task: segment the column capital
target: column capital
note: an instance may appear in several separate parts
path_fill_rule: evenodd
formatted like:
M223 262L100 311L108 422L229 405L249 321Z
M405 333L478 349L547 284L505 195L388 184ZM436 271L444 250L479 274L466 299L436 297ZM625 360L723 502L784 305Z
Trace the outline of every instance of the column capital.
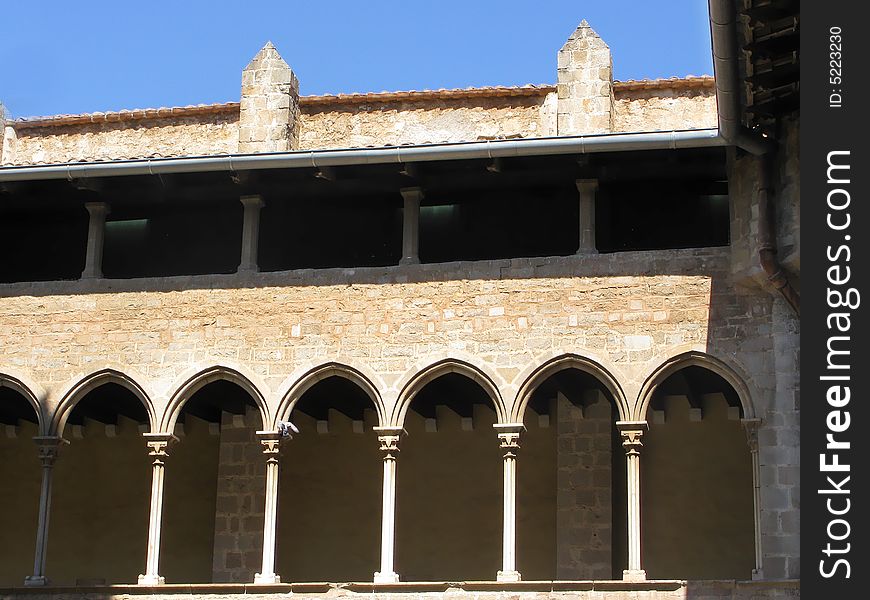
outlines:
M241 204L246 208L254 208L258 209L262 208L265 204L263 200L261 195L257 194L258 195L243 195L239 197Z
M424 198L424 193L423 188L418 186L412 187L404 187L399 189L400 193L405 200L414 200L419 201Z
M256 436L263 447L263 454L270 458L280 454L281 444L284 438L280 431L266 431L257 431Z
M759 448L758 441L758 430L762 421L758 418L745 418L741 420L741 424L744 429L745 434L747 438L747 442L751 452L758 452Z
M144 433L143 436L146 441L146 445L149 450L149 456L157 458L163 458L168 456L168 448L179 440L176 436L170 433Z
M500 447L505 450L518 450L520 446L521 435L526 431L524 424L520 423L498 423L493 425L494 428L500 441Z
M69 444L69 442L63 438L58 436L37 436L32 439L37 444L38 458L43 467L52 467L58 456L59 451L62 446Z
M638 456L643 445L642 440L643 434L648 428L648 423L645 421L617 421L616 426L622 437L622 444L627 456Z
M380 450L385 453L385 458L395 458L394 454L400 451L399 446L400 438L408 433L401 427L374 427L373 429L377 434L380 445Z
M584 179L576 179L575 182L578 192L582 193L593 192L597 191L599 184L599 180L592 178L588 178Z
M111 212L111 206L107 202L101 201L96 201L94 202L86 202L84 206L91 216L105 216Z

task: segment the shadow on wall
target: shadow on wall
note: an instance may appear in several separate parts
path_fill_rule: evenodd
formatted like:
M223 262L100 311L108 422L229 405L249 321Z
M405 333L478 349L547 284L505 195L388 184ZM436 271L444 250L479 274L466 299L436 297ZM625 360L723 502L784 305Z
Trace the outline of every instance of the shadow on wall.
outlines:
M263 427L262 419L250 394L234 381L220 379L200 387L184 404L174 430L180 441L171 448L165 476L164 520L161 553L161 573L168 583L211 582L251 582L261 565L263 528L265 465L255 432Z
M37 414L25 397L12 388L3 386L0 377L0 483L0 527L3 542L0 546L0 587L20 586L24 580L24 576L32 573L41 481L41 472L33 437L38 435Z
M148 413L138 397L118 383L105 383L85 394L71 410L62 434L71 444L61 450L55 466L52 497L51 530L48 543L47 561L52 583L60 585L93 585L134 582L141 571L147 540L150 487L150 470L146 447L141 434L148 429Z
M343 377L334 375L315 384L304 393L293 408L289 418L301 432L282 444L281 471L279 486L276 571L284 581L300 582L323 581L341 582L370 581L378 569L380 530L382 462L378 440L372 428L378 425L377 409L363 388Z
M415 396L407 413L404 426L409 435L403 441L397 471L396 570L404 581L467 580L493 580L500 566L502 528L501 501L502 486L498 442L492 426L497 421L493 401L481 386L466 376L449 372L429 382Z
M752 461L746 432L740 420L746 416L738 391L722 377L705 367L687 360L684 367L679 365L655 390L645 417L649 424L641 460L643 565L649 578L709 580L716 579L750 580L755 564L755 532ZM770 296L736 288L721 274L710 279L706 348L712 356L737 356L739 363L758 375L755 384L762 384L773 366L770 361ZM670 311L679 308L681 290L676 289L666 296Z

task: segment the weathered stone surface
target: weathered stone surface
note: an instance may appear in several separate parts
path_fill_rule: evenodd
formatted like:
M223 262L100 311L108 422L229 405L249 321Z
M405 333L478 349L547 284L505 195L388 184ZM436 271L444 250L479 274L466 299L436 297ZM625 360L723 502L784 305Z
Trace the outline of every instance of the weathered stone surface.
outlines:
M242 74L241 100L238 125L239 143L239 152L244 153L283 151L291 150L298 147L299 130L298 122L299 110L299 82L291 68L281 57L270 41L258 53L246 67Z
M126 159L134 158L234 153L238 151L238 117L231 113L205 116L160 119L152 121L105 123L17 130L7 125L3 165L56 163Z
M254 573L259 570L262 552L264 513L265 460L254 432L261 427L259 415L252 407L245 413L243 423L234 422L233 415L224 412L222 418L218 465L212 581L216 583L230 582L239 583L253 581Z
M535 137L555 135L555 129L548 118L548 95L536 96L456 99L440 101L412 101L383 103L338 105L319 108L304 107L302 118L300 149L356 147L471 141L494 139Z
M611 52L607 45L584 19L558 52L557 85L558 104L557 113L557 135L575 135L605 133L613 130L613 72Z
M660 131L680 130L717 127L716 99L713 90L658 90L616 91L613 109L613 132Z
M572 580L587 579L608 579L612 577L611 539L612 535L611 470L611 432L614 422L609 401L595 389L582 398L570 399L560 393L556 400L557 455L557 558L556 575L558 579Z

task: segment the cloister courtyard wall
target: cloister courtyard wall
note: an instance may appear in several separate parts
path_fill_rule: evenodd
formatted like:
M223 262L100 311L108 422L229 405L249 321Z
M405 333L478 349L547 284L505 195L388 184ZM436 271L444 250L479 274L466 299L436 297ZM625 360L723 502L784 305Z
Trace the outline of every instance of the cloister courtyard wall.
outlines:
M369 383L374 392L368 424L399 424L409 387L422 376L457 370L490 387L494 408L472 433L448 428L437 433L421 432L416 413L407 413L404 424L411 434L399 463L398 564L433 542L406 516L424 496L448 506L452 489L470 486L449 473L469 460L488 476L472 480L492 495L475 503L468 523L491 523L492 555L469 562L471 573L492 571L498 563L500 474L496 437L488 423L523 420L518 400L524 385L542 366L559 357L583 357L577 364L603 379L612 378L618 392L608 422L649 418L641 412L644 386L670 358L698 354L740 376L745 383L743 416L779 414L772 402L770 315L771 297L730 284L728 250L712 248L569 257L364 269L181 278L30 283L3 286L1 360L9 375L26 384L38 398L43 433L65 433L56 430L84 380L97 374L135 389L152 413L150 429L171 431L184 397L178 394L205 372L249 384L260 409L248 411L249 433L286 417L286 401L320 366L343 365ZM671 470L681 459L697 478L690 485L719 491L721 504L698 505L673 488L670 478L652 478L644 493L645 532L666 532L648 538L651 572L671 575L667 555L685 568L686 531L700 540L741 527L751 542L751 480L722 489L719 470L697 468L702 462L724 458L705 454L711 434L742 442L739 423L725 419L720 406L711 408L699 424L675 416L648 432L651 469ZM209 577L201 540L216 538L211 500L202 497L208 477L195 484L188 478L216 470L218 437L185 425L189 432L175 448L168 467L165 555L167 581L175 572ZM376 442L370 433L333 446L300 417L310 433L285 444L285 461L306 466L282 478L283 497L293 496L294 481L311 481L342 460L369 462L369 478L346 482L373 510L369 523L344 540L365 564L376 554L380 473ZM555 489L530 491L529 484L551 478L558 452L545 446L519 455L519 560L538 576L557 577L559 564L550 554L524 555L524 546L560 552L550 540ZM141 570L141 554L131 546L144 546L147 516L148 459L140 437L122 445L132 469L119 471L118 488L137 493L142 505L137 521L111 525L129 532L130 555L117 546L119 582ZM139 431L122 426L116 439L102 439L106 450L90 452L83 447L101 436L91 433L60 452L55 510L63 511L64 485L73 488L101 472L95 469L62 475L77 452L99 457ZM717 571L747 577L752 566L751 543L741 551L718 556ZM301 527L284 508L279 534L278 564L293 564L292 540ZM415 479L417 490L403 487L415 453L434 457L431 488L427 477ZM38 472L33 445L18 440L16 464L32 464L31 485ZM481 436L493 457L461 451L460 436ZM683 535L667 541L675 518L708 526L679 529ZM744 440L726 460L746 465L749 454ZM324 499L321 509L336 512L346 498ZM261 514L262 484L256 483L252 512ZM72 556L62 561L51 543L48 560L74 566ZM239 581L250 580L251 564L239 564ZM76 577L60 568L52 577L71 583ZM543 432L528 424L529 448ZM60 538L63 513L52 519ZM315 547L304 550L312 558L324 550ZM199 539L196 553L182 550ZM17 584L21 572L3 576ZM621 519L623 507L607 509ZM329 367L325 374L341 373L342 367ZM191 443L199 448L181 458ZM688 570L703 577L704 567ZM253 458L260 450L252 440ZM585 495L570 502L586 503Z
M0 113L0 164L6 166L145 158L302 152L311 163L287 173L276 168L160 175L130 175L74 176L67 164L65 181L41 181L45 169L5 169L0 192L14 224L3 231L13 247L33 230L65 242L84 265L39 274L40 261L13 266L0 288L0 483L0 556L0 599L101 600L147 593L153 597L282 593L330 598L529 600L799 598L799 319L762 269L770 199L780 262L799 286L799 121L781 118L773 159L751 156L717 136L716 88L712 76L615 82L610 49L584 20L556 54L556 84L301 97L297 76L269 42L242 72L241 102L10 120ZM125 252L102 242L110 225L144 220L134 210L187 202L201 205L164 232L213 227L221 243L158 254L157 241L130 253L183 263L182 254L226 253L226 265L176 277L161 269L108 276ZM598 141L576 155L529 156L406 163L324 167L314 160L316 150L415 145L462 142L517 140L552 136ZM366 263L386 266L277 270L319 261L271 265L277 206L324 208L286 221L285 237L326 230L306 252L328 254L330 240L357 229L395 254ZM496 246L496 230L509 242L495 252L462 245L458 263L429 257L422 210L474 205L486 219L442 223L446 247L467 235ZM549 193L571 236L547 221L501 232L505 217L549 213ZM335 197L371 211L369 221L337 226ZM641 149L610 151L605 144L634 137L645 140ZM696 238L680 237L688 222L716 224ZM54 229L44 229L39 201L51 206ZM559 237L559 245L523 246L526 230L536 243ZM50 245L33 256L56 267ZM218 215L215 193L232 205ZM699 146L676 147L686 132ZM670 147L647 145L668 135ZM620 222L617 207L636 219Z

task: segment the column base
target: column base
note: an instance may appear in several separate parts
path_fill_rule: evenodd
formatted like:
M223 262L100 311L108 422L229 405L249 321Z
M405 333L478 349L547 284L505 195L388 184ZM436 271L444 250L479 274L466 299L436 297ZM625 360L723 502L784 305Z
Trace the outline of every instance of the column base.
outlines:
M521 581L521 574L517 571L497 571L497 581L502 582L517 582Z
M137 584L143 586L150 586L165 585L165 578L161 576L157 575L144 575L140 574L138 577Z
M753 569L751 577L753 581L763 580L764 578L764 574L762 569Z
M646 581L646 574L645 570L623 570L623 581L636 582Z
M397 583L400 581L398 573L393 572L375 572L373 578L373 583Z
M280 584L280 576L275 574L269 574L263 575L259 573L256 573L254 579L254 584L270 585L271 584Z
M404 257L400 259L399 264L401 266L412 265L416 265L420 264L419 258L411 257Z
M29 587L40 587L48 585L49 582L47 577L41 576L30 575L25 578L24 582L24 586Z

